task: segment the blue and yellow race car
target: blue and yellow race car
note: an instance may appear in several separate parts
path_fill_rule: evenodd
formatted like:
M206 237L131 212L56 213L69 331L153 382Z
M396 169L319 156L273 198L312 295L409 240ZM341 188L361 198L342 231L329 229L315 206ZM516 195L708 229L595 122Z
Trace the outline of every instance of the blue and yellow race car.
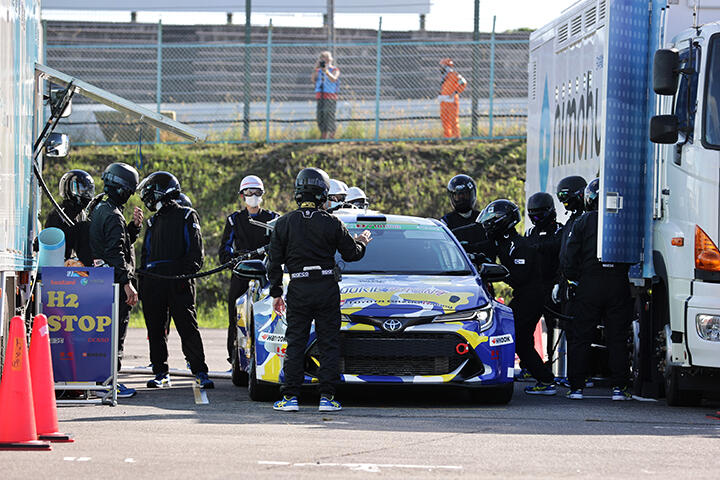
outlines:
M504 266L484 264L476 268L460 244L447 227L437 220L345 209L335 212L353 235L369 229L374 237L362 260L345 264L338 256L337 263L341 270L341 382L349 384L399 384L454 385L468 388L475 400L492 403L508 403L512 397L515 352L513 315L509 308L494 300L488 289L490 282L502 280L508 274ZM283 363L286 349L284 316L274 312L263 265L257 261L236 267L235 273L252 279L247 294L237 300L238 321L237 354L233 363L233 382L237 385L247 385L251 399L261 401L274 399L278 394L278 387L283 381ZM305 384L315 383L319 361L315 332L312 328L305 355Z

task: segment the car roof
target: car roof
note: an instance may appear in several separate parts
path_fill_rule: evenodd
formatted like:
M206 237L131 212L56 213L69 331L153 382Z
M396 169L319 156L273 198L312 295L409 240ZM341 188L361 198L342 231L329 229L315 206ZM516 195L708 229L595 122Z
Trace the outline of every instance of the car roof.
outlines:
M345 223L368 222L376 222L381 221L390 224L398 224L419 225L436 226L440 224L437 220L431 218L427 218L412 216L389 214L382 213L374 210L354 209L339 209L333 213Z

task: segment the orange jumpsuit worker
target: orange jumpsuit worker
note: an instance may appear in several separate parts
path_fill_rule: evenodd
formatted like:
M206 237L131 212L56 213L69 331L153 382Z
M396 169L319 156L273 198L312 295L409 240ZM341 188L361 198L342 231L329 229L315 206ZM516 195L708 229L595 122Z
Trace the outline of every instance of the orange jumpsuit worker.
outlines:
M443 77L440 93L438 97L440 104L440 114L445 138L460 138L459 115L459 93L463 92L467 85L467 81L455 70L453 60L449 58L445 58L440 61Z

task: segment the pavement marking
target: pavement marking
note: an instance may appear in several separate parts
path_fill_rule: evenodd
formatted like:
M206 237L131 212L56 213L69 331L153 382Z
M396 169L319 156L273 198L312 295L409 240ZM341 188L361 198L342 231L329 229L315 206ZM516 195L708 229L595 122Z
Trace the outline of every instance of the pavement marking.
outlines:
M136 463L134 459L132 458L127 458L123 461L125 461L125 463Z
M194 385L193 386L193 390L195 402L195 404L209 404L209 401L207 397L207 393L205 389L201 389Z
M658 399L642 397L635 395L634 395L631 397L635 400L643 402L658 402Z
M719 426L710 425L688 426L677 426L657 425L652 428L659 429L670 429L675 430L679 429L690 430L705 430L709 429L714 430L720 430Z
M63 457L64 462L65 461L69 461L86 462L91 460L91 457Z
M258 461L258 464L265 465L276 465L298 467L343 467L355 471L362 471L372 473L380 473L382 468L411 469L434 470L462 470L463 466L449 465L425 465L403 464L386 464L364 463L311 463L295 463L276 461Z

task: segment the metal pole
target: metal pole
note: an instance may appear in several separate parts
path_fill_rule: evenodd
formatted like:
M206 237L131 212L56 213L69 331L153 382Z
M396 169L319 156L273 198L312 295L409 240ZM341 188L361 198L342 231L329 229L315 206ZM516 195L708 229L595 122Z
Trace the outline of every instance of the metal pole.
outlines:
M160 113L162 102L162 30L163 32L161 19L158 23L157 38L156 85L156 95L157 113ZM156 127L155 143L160 143L160 129Z
M479 41L480 37L479 30L479 18L480 0L475 0L474 17L474 24L473 41L475 42L472 47L472 68L471 91L471 136L474 137L478 136L477 128L479 116L478 109L480 90L480 46Z
M270 143L270 115L271 93L271 67L272 55L271 51L272 45L272 19L271 18L268 28L267 41L266 76L266 143Z
M243 115L243 139L249 139L250 114L250 103L251 99L250 94L250 65L251 59L250 54L251 32L251 0L245 0L245 41L244 64L244 91L243 100L244 104Z
M334 15L334 0L327 0L327 6L328 28L328 47L332 54L333 58L335 57L335 38Z
M489 96L489 110L488 114L489 124L488 136L491 137L493 136L493 111L494 89L495 50L495 32L496 16L493 16L493 24L491 36L490 66L490 73Z
M375 140L379 141L380 119L380 97L381 75L381 63L382 45L381 41L382 35L382 17L380 17L377 35L376 54L376 80L375 103Z

